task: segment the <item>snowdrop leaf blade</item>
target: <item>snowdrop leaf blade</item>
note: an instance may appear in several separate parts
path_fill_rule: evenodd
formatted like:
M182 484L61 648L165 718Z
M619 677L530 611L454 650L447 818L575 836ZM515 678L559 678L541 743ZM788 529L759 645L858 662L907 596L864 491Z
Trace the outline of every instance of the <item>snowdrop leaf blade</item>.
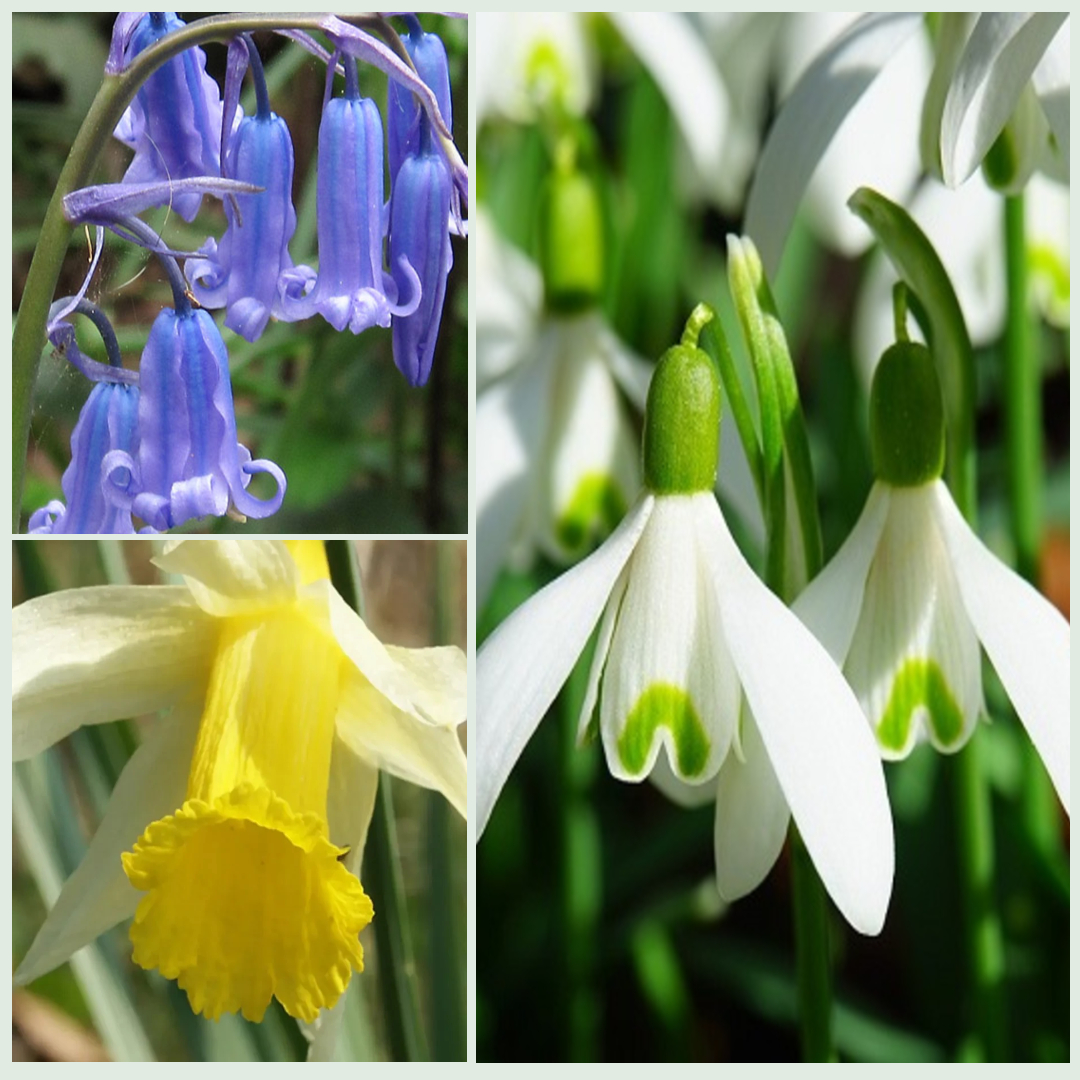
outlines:
M726 89L703 41L684 17L668 12L613 12L608 15L655 80L669 105L701 174L708 177L720 168L731 108Z
M768 275L776 275L790 227L811 178L838 128L887 62L921 23L918 14L869 14L857 22L814 61L785 102L762 151L747 202L744 232L755 241Z
M499 793L523 749L561 688L597 623L616 583L652 513L654 498L644 494L610 538L596 552L543 589L513 613L487 641L477 656L477 709L475 743L478 754L476 810L477 814L476 837L482 834Z
M867 577L888 515L888 491L883 485L875 484L857 523L837 553L797 599L791 608L820 642L838 665L842 666L850 647L862 606Z
M27 984L62 963L102 933L133 914L142 895L131 885L121 865L121 853L130 849L149 823L172 812L184 802L188 770L195 742L202 704L180 706L172 715L158 721L122 771L114 789L106 811L82 862L65 884L14 977L17 985Z
M100 586L51 594L26 602L12 610L12 695L13 760L22 760L34 756L81 726L153 712L174 704L187 690L206 684L216 638L212 620L194 603L186 587Z
M972 32L953 79L942 115L941 148L942 173L945 183L954 188L964 182L979 166L1015 108L1022 92L1050 43L1068 17L1068 12L1031 13L1025 12L986 12L981 14Z
M892 823L881 762L870 728L843 676L823 648L789 610L758 580L739 552L715 503L702 503L700 535L709 539L702 545L718 587L724 633L750 707L779 782L818 871L835 903L854 928L865 934L877 934L883 925L892 885L894 862Z
M1062 615L1036 590L988 550L963 519L943 484L936 487L938 511L957 577L961 597L973 626L1019 717L1041 757L1067 813L1070 809L1070 688L1071 684L1070 627Z
M756 725L748 714L744 714L741 745L744 760L729 759L721 771L716 791L716 809L714 844L718 891L725 900L734 901L752 892L766 877L779 856L785 840L791 814Z

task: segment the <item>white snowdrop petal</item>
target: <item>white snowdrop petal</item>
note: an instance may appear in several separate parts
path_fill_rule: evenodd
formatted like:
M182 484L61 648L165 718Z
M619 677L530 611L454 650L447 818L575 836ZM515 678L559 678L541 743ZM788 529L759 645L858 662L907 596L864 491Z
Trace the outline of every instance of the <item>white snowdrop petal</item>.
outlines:
M652 516L626 569L627 582L605 668L600 699L600 727L609 770L618 780L639 781L649 774L662 747L677 777L699 783L716 774L729 748L738 712L738 684L722 640L713 584L704 571L696 537L697 501L716 502L710 492L697 496L658 496Z
M476 595L478 608L482 608L506 558L527 509L535 482L535 467L542 450L548 412L547 399L551 367L538 358L479 395L476 406L476 494L477 516Z
M844 670L874 730L883 756L891 760L906 757L917 742L929 739L940 751L956 751L967 742L983 708L978 640L960 598L949 555L935 518L933 484L915 488L887 488L888 513L867 578L862 608Z
M655 504L652 495L643 495L616 531L601 548L531 598L502 623L479 651L476 670L477 712L472 741L475 760L477 838L482 834L497 798L516 761L569 674L593 630L621 572L647 524Z
M979 15L953 78L942 115L941 154L943 177L948 186L958 186L976 170L1012 113L1025 86L1031 78L1048 46L1068 16L1067 12L1032 13L1026 12L984 12Z
M748 711L744 711L741 738L742 761L731 754L720 772L716 790L716 812L714 843L718 890L725 900L734 901L750 893L765 879L778 857L784 843L790 818L789 809L756 725Z
M739 552L715 503L701 502L699 507L699 535L717 586L724 635L745 694L773 768L816 867L832 898L850 923L863 934L878 934L883 924L892 885L894 862L892 823L882 767L875 742L854 695L826 651L788 608L761 583Z
M888 513L889 501L888 488L877 482L872 488L863 510L854 528L835 555L800 595L792 606L793 610L829 653L837 664L842 666L850 648L862 605L868 575Z
M965 523L943 483L934 487L936 509L955 570L963 603L985 650L1044 764L1067 813L1070 807L1070 630L1068 622L1040 593L994 556Z
M868 14L838 38L813 62L785 102L762 151L747 202L744 231L756 244L768 275L775 275L793 219L811 178L841 124L890 59L896 55L904 41L920 27L919 14Z
M639 451L601 344L606 331L599 311L557 323L560 335L556 376L552 389L551 425L548 437L549 471L544 478L542 546L555 560L566 563L580 558L621 521L640 486Z

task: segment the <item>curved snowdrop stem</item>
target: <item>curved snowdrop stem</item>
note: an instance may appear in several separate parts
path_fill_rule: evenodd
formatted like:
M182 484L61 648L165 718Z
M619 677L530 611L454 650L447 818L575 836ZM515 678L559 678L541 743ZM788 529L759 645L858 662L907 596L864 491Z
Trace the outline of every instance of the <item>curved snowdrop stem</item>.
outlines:
M926 315L929 343L942 386L949 436L946 468L950 487L964 516L971 520L975 510L974 420L975 386L974 354L962 310L948 275L931 242L906 211L882 195L867 188L861 188L849 199L849 206L868 226L878 239L894 268Z
M743 232L756 243L767 273L776 274L791 225L812 175L841 124L884 67L900 50L901 45L922 25L919 13L866 14L817 57L789 95L772 127L762 150L747 201Z
M1043 761L1067 814L1070 809L1070 671L1070 627L1062 615L1036 590L989 551L965 521L941 484L935 486L937 511L967 614L1009 697Z
M943 106L940 149L942 174L945 184L958 187L977 169L1018 104L1022 91L1027 86L1050 44L1068 17L1068 12L984 12L979 15L960 59Z
M540 591L502 623L481 648L477 658L476 748L478 752L475 839L481 837L497 798L522 751L562 687L596 625L619 576L630 557L653 511L654 496L644 494L616 531L597 551Z

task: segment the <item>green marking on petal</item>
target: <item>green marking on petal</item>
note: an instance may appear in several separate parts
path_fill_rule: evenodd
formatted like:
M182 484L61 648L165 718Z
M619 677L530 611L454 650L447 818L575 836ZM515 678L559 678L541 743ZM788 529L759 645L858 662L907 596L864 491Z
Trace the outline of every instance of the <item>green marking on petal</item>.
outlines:
M603 538L610 534L629 510L624 495L611 476L600 473L590 473L583 476L555 524L555 533L559 544L569 552L574 554L584 551L590 540Z
M678 771L684 778L691 779L702 773L707 763L711 744L703 724L687 692L672 684L654 683L641 696L630 713L617 744L619 758L627 772L637 775L643 771L657 730L665 726L672 734L675 746Z
M964 727L963 715L939 666L933 660L911 659L902 666L894 681L889 699L877 729L877 738L882 748L895 754L902 753L908 743L911 728L920 710L924 710L936 744L947 750L959 749Z

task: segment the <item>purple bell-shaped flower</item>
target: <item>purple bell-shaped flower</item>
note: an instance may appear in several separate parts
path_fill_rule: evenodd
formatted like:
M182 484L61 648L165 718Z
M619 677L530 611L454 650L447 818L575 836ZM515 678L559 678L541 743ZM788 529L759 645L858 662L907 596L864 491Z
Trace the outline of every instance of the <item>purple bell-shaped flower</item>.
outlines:
M231 506L242 515L263 519L280 507L287 486L283 472L271 461L254 461L237 439L227 352L215 322L208 312L183 304L176 310L164 309L155 320L140 362L139 444L137 458L117 450L105 456L104 470L114 502L144 520L153 532L177 527L194 518L224 515ZM259 500L246 491L252 474L268 471L276 481L277 491L270 500Z
M244 118L228 140L225 161L227 177L263 188L258 193L236 195L224 202L228 225L219 245L212 237L202 249L203 257L186 261L185 272L197 301L206 308L226 307L225 325L251 342L259 338L271 317L289 318L280 301L279 278L293 267L288 247L297 223L292 198L294 155L292 139L286 122L270 110L261 64L252 45L251 52L258 101L256 116Z
M148 183L219 175L222 106L219 88L206 72L205 53L198 46L184 51L158 68L139 89L113 134L136 152L124 176L124 183ZM123 53L125 65L168 33L186 25L175 13L147 13L131 32ZM174 195L171 206L188 222L194 219L203 196L197 192Z
M108 319L97 307L81 299L69 298L52 306L57 315L49 324L48 337L66 359L91 379L94 385L81 411L71 437L72 458L60 479L65 501L55 500L31 514L28 531L32 534L81 534L134 533L130 513L113 505L106 497L103 487L103 461L111 451L134 452L137 442L137 423L139 392L136 374L122 368L118 343ZM100 330L110 362L107 366L88 359L78 349L73 325L65 321L67 314L77 311L90 317ZM118 487L124 487L130 479L119 472L114 481Z
M438 35L425 33L415 15L406 15L410 33L402 40L419 76L435 95L439 110L448 129L452 131L452 105L447 56L445 47ZM423 111L411 89L391 78L388 82L387 110L388 160L392 184L396 178L402 162L408 155L418 152L420 140L420 119Z
M355 335L375 325L390 326L391 316L415 310L421 296L417 274L408 269L392 277L383 270L384 204L383 120L374 101L360 97L355 61L345 59L346 91L343 98L328 98L325 103L318 138L317 207L319 266L317 277L308 267L298 267L282 275L286 295L284 305L288 317L296 320L320 313L337 331L348 327ZM405 304L398 304L399 295L407 298Z

